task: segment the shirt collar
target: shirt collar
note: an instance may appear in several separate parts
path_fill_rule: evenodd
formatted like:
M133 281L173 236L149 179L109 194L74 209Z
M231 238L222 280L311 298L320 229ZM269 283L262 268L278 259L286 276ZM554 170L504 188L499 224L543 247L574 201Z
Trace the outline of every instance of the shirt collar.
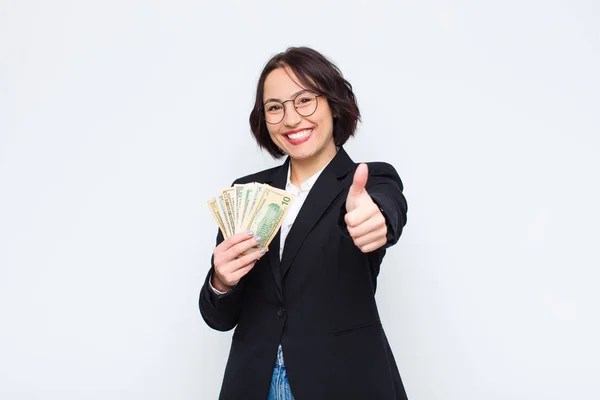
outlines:
M325 166L310 177L303 183L299 189L302 192L310 191L310 190L322 172L327 166L329 164L328 162ZM296 188L296 186L290 181L291 165L289 163L287 172L286 189L289 191L292 187Z

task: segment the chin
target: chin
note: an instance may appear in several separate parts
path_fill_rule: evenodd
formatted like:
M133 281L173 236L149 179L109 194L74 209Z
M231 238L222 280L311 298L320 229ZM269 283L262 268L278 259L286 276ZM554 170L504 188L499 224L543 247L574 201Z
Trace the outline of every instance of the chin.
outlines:
M306 161L315 158L316 153L314 152L295 152L289 154L291 158L300 161Z

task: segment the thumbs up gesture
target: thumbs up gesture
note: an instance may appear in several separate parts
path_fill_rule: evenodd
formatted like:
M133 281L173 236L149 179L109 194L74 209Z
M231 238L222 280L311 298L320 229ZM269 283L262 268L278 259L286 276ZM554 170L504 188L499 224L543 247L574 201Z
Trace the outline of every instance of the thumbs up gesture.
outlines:
M383 246L386 242L387 228L385 218L382 214L379 208L372 199L365 188L368 178L368 166L365 164L360 164L355 172L352 185L349 190L346 202L346 209L345 222L349 233L355 244L364 254L375 250Z

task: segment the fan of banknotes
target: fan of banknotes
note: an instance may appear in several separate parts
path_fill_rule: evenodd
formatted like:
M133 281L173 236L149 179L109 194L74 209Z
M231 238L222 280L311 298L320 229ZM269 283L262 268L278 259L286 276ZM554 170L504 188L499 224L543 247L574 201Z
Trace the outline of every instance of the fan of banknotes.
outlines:
M227 238L236 233L252 231L255 237L260 236L263 240L254 248L263 247L268 251L268 246L280 228L289 207L294 200L295 196L283 190L265 184L255 183L236 184L229 188L223 190L215 197L208 200L208 205L212 214L224 237Z

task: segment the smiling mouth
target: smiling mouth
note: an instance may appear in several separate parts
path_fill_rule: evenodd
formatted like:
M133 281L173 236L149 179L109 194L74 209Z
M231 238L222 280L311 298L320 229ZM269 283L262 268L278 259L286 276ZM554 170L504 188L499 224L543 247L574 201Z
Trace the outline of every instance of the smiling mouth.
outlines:
M299 132L294 133L286 135L285 135L288 139L295 140L301 140L308 137L311 133L312 133L313 129L306 129Z

